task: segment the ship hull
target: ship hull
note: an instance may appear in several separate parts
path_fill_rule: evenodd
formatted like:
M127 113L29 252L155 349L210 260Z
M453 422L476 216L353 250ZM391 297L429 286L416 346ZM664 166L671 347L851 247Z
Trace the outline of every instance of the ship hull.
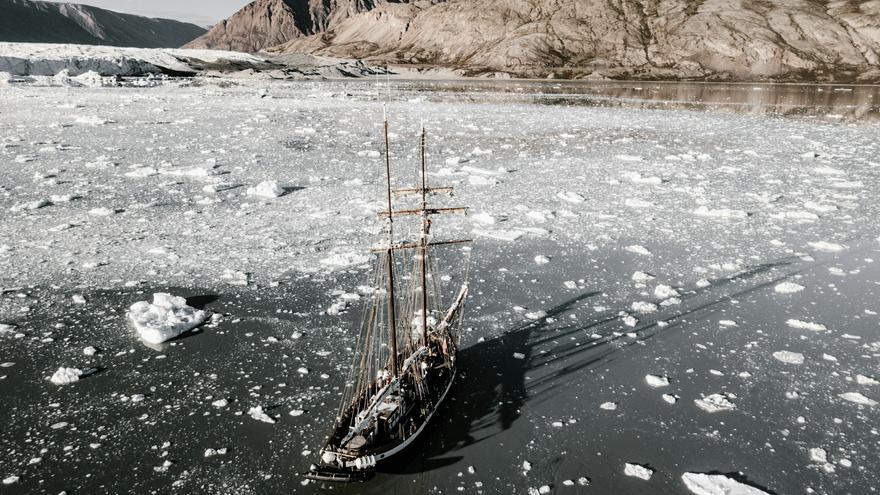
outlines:
M457 370L452 370L451 376L443 391L432 410L428 414L414 433L386 450L372 454L374 461L372 465L364 469L350 468L340 468L336 466L326 465L312 466L309 472L305 473L305 478L317 481L338 482L361 482L369 479L380 462L385 462L394 456L402 452L414 443L422 434L435 414L442 406L455 380Z

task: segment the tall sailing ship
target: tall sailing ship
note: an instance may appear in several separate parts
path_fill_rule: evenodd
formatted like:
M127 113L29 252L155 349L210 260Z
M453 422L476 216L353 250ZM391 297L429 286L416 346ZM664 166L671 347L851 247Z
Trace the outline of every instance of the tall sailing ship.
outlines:
M456 375L456 354L459 344L458 332L468 291L467 278L468 248L464 248L459 261L464 274L464 282L456 293L444 294L435 251L437 247L469 243L471 240L434 240L431 217L446 213L466 213L467 208L441 208L428 205L428 197L452 194L452 187L429 187L426 158L426 132L422 125L420 140L420 186L402 189L392 188L388 118L385 112L384 129L387 209L379 214L385 221L383 242L372 250L376 254L371 275L372 295L364 317L359 343L335 424L320 454L319 462L311 466L306 478L324 481L358 481L367 479L379 463L403 451L422 433L448 394ZM395 240L395 220L409 217L418 222L415 238L409 241ZM396 200L418 201L416 207L395 209ZM455 294L448 306L443 303L443 296ZM409 276L401 274L404 270L409 270Z

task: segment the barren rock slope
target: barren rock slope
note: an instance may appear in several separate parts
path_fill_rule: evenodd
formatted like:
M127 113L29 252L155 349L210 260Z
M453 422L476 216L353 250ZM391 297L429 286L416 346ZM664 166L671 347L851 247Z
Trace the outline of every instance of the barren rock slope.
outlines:
M526 76L727 79L803 79L880 80L880 1L830 0L707 0L698 2L682 0L453 0L443 2L382 3L364 12L332 19L324 33L307 37L298 37L272 51L306 52L345 57L363 57L397 63L433 64L451 66L475 73L498 71Z

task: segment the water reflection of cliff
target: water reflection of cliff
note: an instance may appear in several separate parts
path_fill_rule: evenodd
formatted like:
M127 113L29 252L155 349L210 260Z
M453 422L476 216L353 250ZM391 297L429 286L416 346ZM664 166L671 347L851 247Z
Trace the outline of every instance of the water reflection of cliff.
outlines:
M456 100L463 98L483 101L519 99L538 104L584 106L606 106L657 109L690 109L733 112L763 115L813 116L835 120L880 120L880 86L700 83L546 81L414 81L403 84L416 91L434 91L455 93ZM435 98L444 99L442 94Z

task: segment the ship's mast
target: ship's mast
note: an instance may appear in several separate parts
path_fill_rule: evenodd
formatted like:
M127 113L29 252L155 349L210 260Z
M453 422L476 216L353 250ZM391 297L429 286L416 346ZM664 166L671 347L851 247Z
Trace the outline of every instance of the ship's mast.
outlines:
M392 377L397 378L399 373L397 360L398 358L397 341L395 300L394 285L393 234L393 213L390 158L389 127L387 115L387 107L383 104L384 135L385 147L385 157L387 188L388 228L388 247L386 251L387 271L388 313L390 337Z
M427 300L427 260L428 238L430 225L428 217L427 206L427 181L426 158L426 132L423 124L421 130L420 152L421 158L421 192L422 200L421 207L422 225L419 250L420 258L421 305L422 346L428 347L427 309L428 305Z

